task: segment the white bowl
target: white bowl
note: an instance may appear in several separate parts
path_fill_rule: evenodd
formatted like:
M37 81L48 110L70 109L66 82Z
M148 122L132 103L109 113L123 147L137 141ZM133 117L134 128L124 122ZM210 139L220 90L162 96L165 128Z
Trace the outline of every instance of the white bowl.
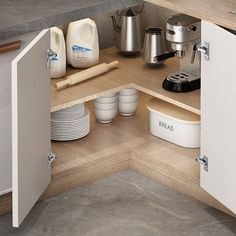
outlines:
M104 104L107 103L105 104L109 103L113 103L117 101L118 99L118 95L116 94L115 96L109 97L101 97L94 100L96 103L102 103Z
M138 94L134 94L136 95L120 95L119 98L119 102L124 103L133 103L138 101Z
M115 117L117 113L117 107L116 109L108 110L102 110L94 109L94 114L96 118L96 120L100 123L108 123L112 122L112 121Z
M135 103L119 103L118 105L118 109L121 115L124 116L129 116L133 115L136 111L138 104L138 102L133 102Z
M133 88L129 88L127 89L121 90L119 93L119 95L133 95L138 93L138 90L137 90Z
M97 103L95 100L93 104L93 105L95 109L100 110L108 110L117 109L118 103L117 101L113 103Z

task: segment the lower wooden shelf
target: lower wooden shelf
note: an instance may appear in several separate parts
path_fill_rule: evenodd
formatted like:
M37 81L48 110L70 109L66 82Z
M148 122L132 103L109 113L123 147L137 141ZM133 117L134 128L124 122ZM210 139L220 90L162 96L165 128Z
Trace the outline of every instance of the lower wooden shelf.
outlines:
M111 174L131 167L136 170L176 189L192 196L199 200L219 209L233 215L218 202L201 189L199 183L199 166L194 159L199 153L199 149L186 149L153 136L149 133L148 122L148 111L146 108L147 101L152 97L141 93L139 105L136 115L129 117L123 117L118 115L112 123L108 124L100 124L96 122L92 114L92 103L90 102L85 105L91 110L91 131L89 135L80 140L67 142L52 142L52 149L57 155L57 159L53 165L52 170L52 182L41 198L44 199L96 180L103 177ZM0 215L11 211L11 195L10 194L0 197Z

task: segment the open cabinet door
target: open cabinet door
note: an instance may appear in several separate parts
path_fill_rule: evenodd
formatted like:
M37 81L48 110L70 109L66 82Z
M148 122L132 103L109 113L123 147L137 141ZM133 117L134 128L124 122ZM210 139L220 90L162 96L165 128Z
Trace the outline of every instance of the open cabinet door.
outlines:
M206 42L209 43L209 60L206 60L205 55L202 53L201 64L201 123L201 157L207 162L208 158L208 171L205 164L201 166L201 187L218 200L233 212L236 213L236 34L227 30L212 23L202 21L202 43Z
M22 222L49 183L51 178L50 168L48 164L48 156L51 152L50 135L50 73L47 64L47 50L50 46L50 35L49 30L43 30L12 62L12 164L12 187L13 209L13 226L18 227Z

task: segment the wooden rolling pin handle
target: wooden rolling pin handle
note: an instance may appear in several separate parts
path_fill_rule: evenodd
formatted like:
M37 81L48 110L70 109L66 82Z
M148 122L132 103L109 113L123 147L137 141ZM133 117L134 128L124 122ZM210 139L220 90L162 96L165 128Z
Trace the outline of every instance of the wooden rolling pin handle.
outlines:
M100 64L88 69L82 71L67 77L67 79L62 81L55 84L56 89L62 89L84 81L107 72L112 69L117 68L119 64L119 61L114 61L108 64L104 63Z
M115 60L117 61L114 61L110 63L106 64L108 65L108 68L109 70L117 68L119 64L119 61Z

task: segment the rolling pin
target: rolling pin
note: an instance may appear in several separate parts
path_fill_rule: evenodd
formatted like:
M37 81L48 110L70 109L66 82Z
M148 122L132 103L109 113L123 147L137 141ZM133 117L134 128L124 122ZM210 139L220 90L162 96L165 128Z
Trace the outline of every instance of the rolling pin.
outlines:
M107 72L112 69L117 68L119 64L119 61L114 61L110 63L109 64L105 63L100 64L88 69L82 71L66 77L66 80L64 80L55 84L56 89L62 89L73 85L89 79Z

